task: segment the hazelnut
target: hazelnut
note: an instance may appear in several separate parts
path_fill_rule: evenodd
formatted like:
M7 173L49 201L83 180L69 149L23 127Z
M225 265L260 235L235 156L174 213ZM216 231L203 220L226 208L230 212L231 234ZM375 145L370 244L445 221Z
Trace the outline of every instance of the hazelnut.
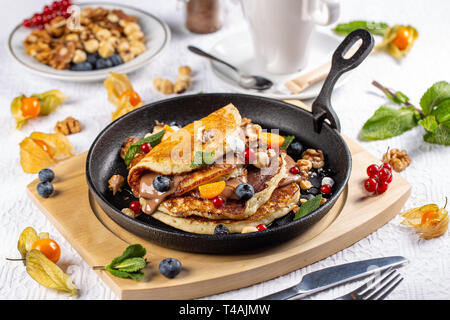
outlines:
M76 64L86 61L87 57L87 55L85 51L78 49L75 52L73 59L72 57L72 62Z
M99 48L99 41L96 39L91 39L84 42L84 46L85 50L89 52L89 53L93 53L97 51Z
M98 51L99 55L103 58L107 58L111 57L114 53L115 52L114 48L110 43L106 42L101 42L99 46Z
M136 55L136 56L142 54L144 51L145 53L146 48L144 43L139 41L131 41L130 44L130 51Z
M95 34L96 38L100 41L104 41L111 37L111 32L107 29L101 28L103 29L98 30Z

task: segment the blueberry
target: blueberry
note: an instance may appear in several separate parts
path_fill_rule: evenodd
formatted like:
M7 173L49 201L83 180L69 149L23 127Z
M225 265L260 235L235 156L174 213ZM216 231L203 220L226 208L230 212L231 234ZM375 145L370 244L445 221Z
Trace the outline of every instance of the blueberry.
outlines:
M182 268L181 262L175 258L167 258L163 260L162 260L159 265L159 272L163 275L168 278L173 278L179 274Z
M178 122L174 121L173 121L169 123L169 126L174 127L182 128L182 127Z
M38 177L41 182L50 182L54 179L55 175L53 171L50 169L46 168L39 171L41 172L38 173Z
M165 176L160 176L162 175L155 177L153 181L153 186L157 191L161 192L165 192L169 190L171 182L169 178Z
M101 58L96 61L96 69L103 69L112 67L113 65L112 61L108 58Z
M220 224L216 226L214 230L214 234L217 235L224 235L229 234L229 230L228 229L225 225L221 224Z
M313 195L315 196L319 194L320 193L320 189L316 188L317 187L313 187L311 188L306 191L308 195L309 194Z
M120 56L116 53L108 59L112 60L111 61L113 66L115 66L119 65L123 63L123 61Z
M73 71L89 71L93 69L93 65L86 61L77 64L73 64L70 69Z
M54 190L53 186L50 182L46 181L48 182L40 182L37 186L37 193L42 197L47 198L52 194Z
M99 58L99 57L98 53L89 53L88 52L86 61L90 63L91 65L95 66L96 63Z
M235 193L237 197L241 200L246 201L254 196L254 189L250 184L246 183L240 183L235 190Z
M303 150L303 146L300 142L295 140L290 144L288 148L288 152L294 159L298 159L301 158Z

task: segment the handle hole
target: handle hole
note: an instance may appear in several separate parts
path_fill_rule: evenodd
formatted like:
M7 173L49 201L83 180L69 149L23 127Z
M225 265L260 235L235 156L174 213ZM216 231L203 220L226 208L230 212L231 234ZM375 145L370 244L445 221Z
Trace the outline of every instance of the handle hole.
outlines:
M342 57L345 60L347 60L351 58L359 49L362 45L363 44L363 40L361 38L354 42L353 45L348 48L343 52Z

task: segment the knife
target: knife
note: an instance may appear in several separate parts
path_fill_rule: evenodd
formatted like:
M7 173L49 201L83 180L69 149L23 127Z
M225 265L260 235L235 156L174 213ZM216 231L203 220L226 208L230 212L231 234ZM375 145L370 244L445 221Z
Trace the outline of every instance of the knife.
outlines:
M354 262L340 265L327 268L306 274L298 284L278 292L262 297L256 300L278 300L299 299L310 295L336 286L347 282L368 276L380 272L389 268L400 267L410 262L405 258L401 256L391 256Z

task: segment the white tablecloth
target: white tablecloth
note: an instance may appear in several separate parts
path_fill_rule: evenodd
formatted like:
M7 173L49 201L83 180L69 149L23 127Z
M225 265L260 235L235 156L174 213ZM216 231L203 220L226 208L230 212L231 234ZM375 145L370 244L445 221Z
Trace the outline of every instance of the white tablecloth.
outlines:
M3 110L0 119L2 153L0 157L1 176L0 193L0 254L0 299L118 299L29 199L24 189L37 175L24 174L19 164L19 142L33 131L51 132L56 121L71 115L80 120L84 128L82 132L68 137L76 149L77 154L86 151L100 130L109 123L114 108L106 99L106 93L102 83L69 83L46 79L32 74L23 69L8 55L6 44L9 31L27 15L32 15L49 1L16 0L12 2L1 1L0 70L0 104ZM411 24L417 28L420 35L408 57L400 62L382 54L369 57L360 67L354 70L348 82L333 93L332 102L340 117L343 133L356 140L362 124L386 100L370 83L374 80L406 93L416 105L422 95L434 82L442 80L450 81L449 37L450 21L446 16L450 9L450 2L446 0L434 1L343 0L340 22L358 19L383 21L389 24ZM281 277L246 288L212 296L206 299L253 299L292 285L299 281L304 274L325 267L357 260L392 255L401 255L410 259L410 264L400 270L405 279L388 299L450 299L450 234L428 241L420 240L412 231L398 225L401 219L397 217L375 232L348 248L316 263ZM166 98L153 90L152 79L156 76L176 78L176 66L187 64L195 71L193 86L188 93L202 92L224 92L229 90L220 86L208 69L206 60L188 52L185 45L192 44L207 49L215 42L234 30L243 27L244 22L238 1L224 1L224 25L220 31L209 35L191 35L183 29L183 12L176 1L159 1L129 0L127 4L142 8L163 19L171 28L172 40L165 52L156 60L141 70L130 75L130 80L145 102ZM412 165L401 174L412 184L412 195L405 205L406 209L429 203L443 204L445 196L449 196L450 174L449 166L450 148L426 143L422 139L424 130L419 127L400 136L384 141L360 143L379 158L388 146L406 149L412 158ZM17 256L16 242L20 233L26 226L33 226L36 230L49 232L62 247L61 266L68 272L80 291L78 298L69 298L40 286L28 276L20 262L8 262L3 258ZM30 94L57 88L61 90L71 98L49 116L30 121L22 130L16 130L9 108L12 98L22 93ZM327 299L335 297L357 286L352 283L312 297Z

